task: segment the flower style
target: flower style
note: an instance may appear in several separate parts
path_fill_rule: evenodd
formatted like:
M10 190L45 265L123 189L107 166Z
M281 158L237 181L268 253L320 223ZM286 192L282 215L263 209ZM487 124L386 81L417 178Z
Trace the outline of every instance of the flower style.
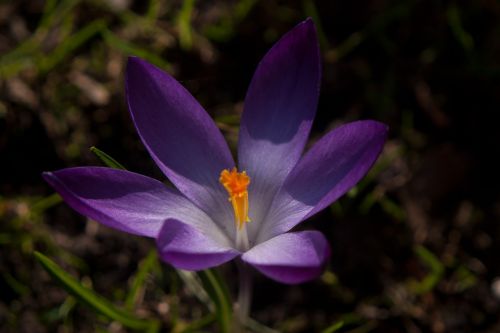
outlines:
M356 184L367 172L380 154L387 135L387 126L375 121L357 121L338 127L327 134L302 156L317 106L320 81L320 56L316 32L312 20L308 19L283 36L268 52L257 68L246 96L240 129L238 151L238 169L221 133L207 113L185 88L167 73L136 57L129 58L126 75L126 92L129 109L140 137L155 162L176 188L169 187L161 182L133 172L101 167L79 167L44 173L44 178L65 200L76 211L109 227L137 235L155 238L161 259L179 269L201 270L222 264L238 257L272 279L285 283L301 283L319 275L330 253L327 239L318 231L289 232L296 225L328 206Z

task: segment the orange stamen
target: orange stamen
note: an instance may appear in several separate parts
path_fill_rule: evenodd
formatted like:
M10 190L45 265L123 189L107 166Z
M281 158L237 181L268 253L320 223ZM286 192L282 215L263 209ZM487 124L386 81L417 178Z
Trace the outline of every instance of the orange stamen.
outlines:
M245 222L250 222L248 215L248 193L247 188L250 182L250 178L245 171L239 173L235 166L231 171L224 169L220 175L219 181L227 191L229 195L229 200L233 206L235 218L235 222L239 230L243 227Z

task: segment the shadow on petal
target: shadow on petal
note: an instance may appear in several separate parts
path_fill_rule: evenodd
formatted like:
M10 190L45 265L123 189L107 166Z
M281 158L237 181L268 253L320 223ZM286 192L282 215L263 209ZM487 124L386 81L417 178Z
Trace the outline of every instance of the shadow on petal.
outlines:
M162 260L177 268L188 270L201 270L217 266L231 260L240 254L239 252L228 245L224 244L217 240L218 236L207 231L203 232L196 228L174 219L167 219L163 225L157 238L157 245L158 251Z
M273 238L256 246L243 254L242 260L250 264L262 273L270 278L283 283L294 284L305 282L315 278L322 272L325 264L330 255L330 248L326 239L323 234L317 231L305 231L301 232L286 233Z

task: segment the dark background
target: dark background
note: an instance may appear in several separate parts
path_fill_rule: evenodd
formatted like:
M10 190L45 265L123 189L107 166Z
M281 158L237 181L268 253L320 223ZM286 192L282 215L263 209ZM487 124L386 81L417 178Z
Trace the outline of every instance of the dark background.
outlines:
M259 60L279 37L305 18L312 15L320 34L323 62L321 96L311 142L339 124L358 119L375 119L390 125L390 137L376 166L359 186L335 204L300 227L323 230L332 245L332 256L324 276L312 282L297 286L280 285L256 274L252 318L282 332L319 332L340 319L347 324L338 332L500 332L500 257L499 144L498 117L500 93L500 2L491 0L461 1L402 0L340 1L145 1L113 0L104 1L0 1L0 332L62 332L127 331L75 302L33 259L34 249L45 253L82 281L118 305L123 304L138 264L154 246L153 241L125 235L88 221L51 197L52 191L41 179L40 172L72 166L101 165L101 161L88 150L95 145L134 171L163 179L135 132L124 101L123 76L127 55L135 54L169 71L196 97L217 122L233 149L236 145L238 125L247 86ZM163 331L182 332L182 326L203 316L208 311L170 267L157 264L143 287L143 295L132 307L139 316L161 318ZM232 289L235 284L232 264L221 267ZM217 332L216 325L204 331Z

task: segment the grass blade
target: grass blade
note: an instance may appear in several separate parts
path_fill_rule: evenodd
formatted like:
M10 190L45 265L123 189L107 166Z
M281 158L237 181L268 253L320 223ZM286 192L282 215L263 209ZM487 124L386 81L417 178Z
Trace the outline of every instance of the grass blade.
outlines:
M181 47L185 50L190 50L192 47L193 39L191 27L191 18L195 0L185 0L178 15L177 20L177 25L179 33L179 40Z
M110 31L106 29L102 31L102 35L106 43L112 48L119 50L123 53L127 55L132 55L140 57L165 70L171 70L171 64L167 62L160 57L153 53L145 49L130 42L124 40L119 37Z
M95 20L87 25L77 32L72 35L63 42L58 45L50 54L39 59L38 63L38 67L41 72L46 73L63 61L66 57L93 37L99 34L102 30L106 28L106 22L103 20Z
M220 333L229 333L231 328L232 314L232 310L231 301L227 287L218 273L214 270L209 269L199 272L198 274L206 291L214 303L215 304L217 320L219 324Z
M65 290L72 295L79 301L87 305L97 312L112 320L118 321L126 327L131 329L152 332L156 331L160 325L157 321L140 319L134 315L116 307L110 302L90 289L84 286L76 279L64 270L53 261L44 255L38 252L34 253L36 259L51 276L62 285Z
M431 291L441 280L444 274L444 266L438 258L429 250L422 246L418 246L413 250L422 263L428 267L429 273L420 281L410 280L410 287L414 293L418 295Z
M139 298L143 293L144 289L144 285L148 274L155 269L158 262L155 248L149 252L147 256L140 264L137 272L133 280L132 285L125 301L125 306L127 310L132 310L134 306L137 302Z
M322 331L322 333L332 333L337 331L343 327L344 326L344 322L343 321L339 321L337 322L336 322L327 328Z
M106 153L100 150L94 146L90 147L90 151L96 155L103 163L109 167L116 169L127 170L124 166L109 155Z
M210 314L198 320L191 323L185 327L179 332L182 333L200 333L200 330L205 327L209 325L216 320L214 314Z
M31 208L31 214L33 215L37 215L41 214L48 209L62 202L63 200L61 196L57 193L53 194L43 198L36 202L35 202Z

